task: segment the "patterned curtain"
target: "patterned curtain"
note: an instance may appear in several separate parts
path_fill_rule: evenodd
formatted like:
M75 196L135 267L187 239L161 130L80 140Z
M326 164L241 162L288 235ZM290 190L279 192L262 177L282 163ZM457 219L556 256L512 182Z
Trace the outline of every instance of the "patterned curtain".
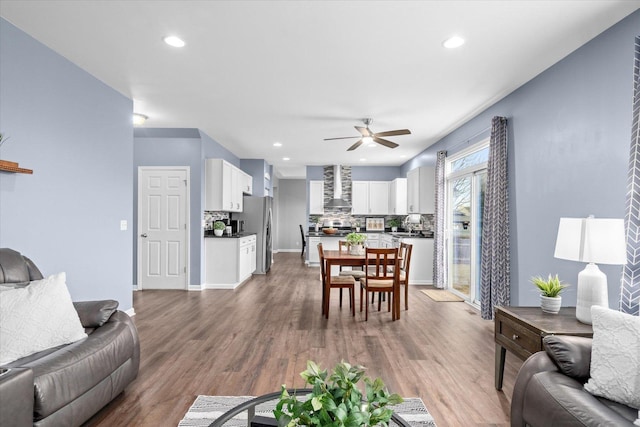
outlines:
M446 258L444 240L445 242L445 171L446 151L438 151L435 172L436 185L435 186L435 207L434 230L434 252L433 265L434 277L433 281L436 288L444 288L446 280Z
M621 283L620 311L635 315L640 315L640 37L635 37L634 88L632 122L632 132L628 179L625 218L627 237L627 263L624 267Z
M483 217L483 224L481 248L481 314L483 319L493 319L494 306L508 306L510 301L510 268L509 235L508 185L507 166L507 118L495 116L492 120L492 124L487 171L487 178Z

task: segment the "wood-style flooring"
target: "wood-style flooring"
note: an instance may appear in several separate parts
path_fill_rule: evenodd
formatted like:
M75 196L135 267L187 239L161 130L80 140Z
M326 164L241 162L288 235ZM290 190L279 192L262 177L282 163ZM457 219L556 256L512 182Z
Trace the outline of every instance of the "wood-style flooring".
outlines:
M369 376L382 378L389 389L406 397L421 397L438 426L508 426L511 396L515 377L522 362L507 353L503 392L494 389L494 356L493 321L482 320L477 310L462 302L435 302L418 290L426 287L409 286L409 311L401 310L401 320L391 322L391 313L372 305L367 323L359 310L359 291L356 295L356 317L350 315L347 294L340 310L337 291L332 292L328 321L321 316L321 287L318 268L306 268L298 253L275 254L275 262L269 274L252 278L237 290L173 291L143 291L134 293L135 321L141 340L141 364L138 378L118 397L88 422L88 426L176 426L197 395L258 395L279 390L282 383L292 387L304 387L303 380L298 376L310 358L328 369L341 360L367 367Z

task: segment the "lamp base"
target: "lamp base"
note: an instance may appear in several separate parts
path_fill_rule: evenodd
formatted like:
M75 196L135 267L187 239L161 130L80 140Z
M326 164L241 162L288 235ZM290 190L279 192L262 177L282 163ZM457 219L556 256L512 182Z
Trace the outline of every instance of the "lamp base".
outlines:
M592 324L591 311L591 306L597 305L598 306L608 307L608 301L607 278L605 274L599 269L597 265L593 263L589 263L578 275L577 292L576 317L580 322L587 324Z

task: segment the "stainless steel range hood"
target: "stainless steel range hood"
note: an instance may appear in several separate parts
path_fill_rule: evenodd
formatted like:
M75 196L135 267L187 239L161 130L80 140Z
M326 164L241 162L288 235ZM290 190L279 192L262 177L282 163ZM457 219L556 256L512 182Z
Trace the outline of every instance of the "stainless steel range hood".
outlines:
M334 165L333 176L333 181L334 196L324 207L329 209L336 208L351 208L351 206L348 202L343 199L342 178L341 171L341 167L338 165Z

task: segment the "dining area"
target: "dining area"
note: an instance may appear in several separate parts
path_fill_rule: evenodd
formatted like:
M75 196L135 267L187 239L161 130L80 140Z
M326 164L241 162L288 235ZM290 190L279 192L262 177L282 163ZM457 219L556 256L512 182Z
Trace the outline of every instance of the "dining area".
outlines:
M359 288L359 302L360 312L365 311L364 321L368 321L370 306L374 304L376 295L378 302L378 312L380 312L384 302L393 322L401 317L401 300L404 296L404 309L408 311L408 287L412 248L412 244L402 243L396 248L373 248L365 247L355 248L346 241L340 241L337 250L324 250L322 243L317 244L318 253L320 260L320 269L322 285L322 315L328 320L331 304L331 290L339 291L339 309L343 304L343 290L348 291L350 314L355 317L356 310L356 292Z

